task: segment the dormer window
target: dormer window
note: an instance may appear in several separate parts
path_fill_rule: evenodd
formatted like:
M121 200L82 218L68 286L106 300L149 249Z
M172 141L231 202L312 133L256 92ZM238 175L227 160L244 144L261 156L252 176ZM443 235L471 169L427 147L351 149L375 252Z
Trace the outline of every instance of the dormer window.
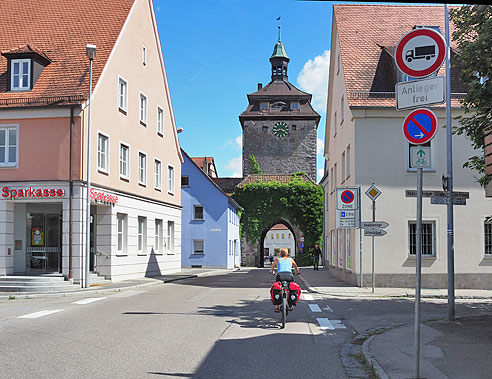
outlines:
M7 76L9 83L8 90L13 91L28 91L34 88L36 82L41 75L45 67L51 63L51 60L42 51L31 45L24 45L13 49L5 50L0 52L8 61L8 71Z
M260 111L268 111L269 105L269 103L267 102L260 102L260 106L259 107Z
M31 59L11 59L11 91L25 90L30 90L31 64Z
M293 111L298 111L299 109L299 102L297 101L291 101L290 104L290 110Z

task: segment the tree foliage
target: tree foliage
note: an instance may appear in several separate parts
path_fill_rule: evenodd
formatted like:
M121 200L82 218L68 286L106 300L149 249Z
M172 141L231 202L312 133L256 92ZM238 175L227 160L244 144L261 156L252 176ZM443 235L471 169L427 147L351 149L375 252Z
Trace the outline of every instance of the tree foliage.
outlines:
M248 158L250 162L253 175L254 174L263 174L263 173L258 162L257 161L256 157L253 155L249 155Z
M458 53L454 62L460 70L459 79L469 87L467 94L462 103L464 115L457 118L461 124L453 130L457 134L464 134L469 138L474 148L483 152L479 155L471 157L463 166L476 170L481 176L477 179L481 185L488 184L488 179L485 174L484 145L484 139L492 125L492 85L491 81L492 77L492 5L484 6L473 5L450 9L450 17L456 28L452 35L452 39L456 42Z
M303 233L305 240L305 253L297 255L297 264L306 265L311 263L310 253L316 243L320 243L322 238L323 222L323 192L321 187L311 182L304 181L301 174L294 175L292 181L286 184L275 181L250 183L236 189L232 196L244 209L241 219L241 235L249 242L259 244L263 232L268 230L282 219L295 223Z

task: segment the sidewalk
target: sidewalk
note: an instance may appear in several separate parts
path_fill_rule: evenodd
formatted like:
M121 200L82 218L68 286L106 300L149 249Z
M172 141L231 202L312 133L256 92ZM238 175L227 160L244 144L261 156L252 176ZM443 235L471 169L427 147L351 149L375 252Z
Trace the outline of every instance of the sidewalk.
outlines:
M156 277L134 279L113 283L93 286L89 288L77 288L73 290L58 292L46 292L40 293L34 292L30 293L24 292L0 292L0 300L12 298L20 299L25 298L59 297L77 295L88 295L109 293L140 288L172 282L201 276L223 274L237 270L238 269L213 269L191 268L182 268L181 272L163 275Z
M490 359L492 348L490 341L492 334L492 313L485 315L483 311L471 316L458 318L453 323L443 319L431 321L422 320L421 327L420 362L420 377L431 379L491 378L492 366ZM356 338L360 342L349 346L355 346L363 341L362 350L368 364L373 366L380 379L394 378L403 379L412 378L414 374L414 322L411 323L394 323L390 325L379 325L377 328L361 332ZM306 267L301 269L301 279L311 292L338 297L364 297L368 298L415 297L415 290L410 288L376 288L373 294L371 288L363 288L353 287L333 277L327 269L322 268L318 271ZM492 300L492 291L484 290L465 290L457 289L455 293L456 298ZM447 298L447 290L422 289L422 298ZM477 303L477 308L482 304Z

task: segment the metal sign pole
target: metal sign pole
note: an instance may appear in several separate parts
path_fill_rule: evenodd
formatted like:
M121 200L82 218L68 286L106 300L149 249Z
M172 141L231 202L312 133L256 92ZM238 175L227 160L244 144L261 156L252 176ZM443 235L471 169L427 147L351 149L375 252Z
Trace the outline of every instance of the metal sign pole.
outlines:
M363 285L363 275L362 262L363 243L362 232L362 228L360 228L360 222L362 221L361 208L361 187L359 187L359 237L360 243L359 256L359 260L360 280L360 286L362 289Z
M375 238L373 235L372 240L372 293L376 292L375 291ZM376 204L375 200L372 200L373 206L373 214L372 221L375 222L376 220Z
M447 50L446 59L446 124L447 146L447 182L448 186L447 221L447 246L448 280L448 321L454 321L455 317L454 262L454 232L453 207L454 203L453 194L453 171L452 148L452 129L451 106L451 86L450 43L449 16L448 5L445 3L445 23L446 45Z
M422 195L423 169L418 167L417 172L417 209L416 232L416 275L415 298L415 317L414 340L414 378L419 379L420 361L420 308L421 286L421 264L422 242Z

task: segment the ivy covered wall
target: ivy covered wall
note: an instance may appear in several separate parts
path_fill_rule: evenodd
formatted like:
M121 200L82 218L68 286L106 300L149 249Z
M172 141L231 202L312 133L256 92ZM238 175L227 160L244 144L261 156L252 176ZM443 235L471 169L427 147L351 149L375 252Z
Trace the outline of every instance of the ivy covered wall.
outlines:
M323 192L322 188L310 180L306 180L304 174L300 173L292 176L291 182L281 183L277 181L265 181L259 180L236 188L232 196L244 209L240 219L241 229L241 236L242 258L248 255L256 257L254 263L243 260L243 264L258 266L261 259L262 236L276 223L289 223L295 233L298 266L312 265L311 253L315 243L320 243L322 238L323 224ZM304 238L304 251L301 255L299 241L302 234Z

